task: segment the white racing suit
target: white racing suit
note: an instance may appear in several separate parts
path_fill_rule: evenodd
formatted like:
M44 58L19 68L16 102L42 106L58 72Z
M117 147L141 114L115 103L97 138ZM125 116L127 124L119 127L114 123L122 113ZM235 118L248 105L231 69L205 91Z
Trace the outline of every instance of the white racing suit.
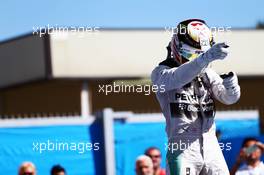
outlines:
M172 64L172 57L159 64L152 72L151 77L153 85L163 86L162 90L156 93L157 98L160 104L163 113L166 119L166 130L168 138L167 151L167 175L229 175L229 171L216 137L215 133L214 112L215 114L214 98L225 104L233 104L240 98L240 88L236 81L232 88L227 89L223 84L223 79L210 68L206 68L208 63L204 63L198 58L192 61L186 63L180 66L176 66ZM233 78L237 79L235 74Z

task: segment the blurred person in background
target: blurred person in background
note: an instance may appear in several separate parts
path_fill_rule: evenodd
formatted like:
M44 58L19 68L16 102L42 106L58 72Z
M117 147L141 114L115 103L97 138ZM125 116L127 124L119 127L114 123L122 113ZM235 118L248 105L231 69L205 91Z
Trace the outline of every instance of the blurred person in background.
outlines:
M137 175L154 175L153 170L153 164L151 158L145 155L141 155L137 157L136 162L135 168L136 174Z
M161 162L162 158L160 150L156 147L151 147L149 148L145 151L145 155L149 156L152 160L153 164L154 175L164 175L166 174L165 170L161 168Z
M54 165L51 170L51 175L66 175L66 172L64 168L60 165Z
M229 175L229 171L216 137L216 131L214 118L215 116L215 99L226 105L234 104L240 99L240 88L236 74L233 72L219 76L214 70L210 68L210 63L216 60L222 60L226 58L229 52L227 43L215 43L210 29L204 21L199 19L190 19L179 23L173 34L171 41L167 49L168 51L167 58L163 61L152 71L151 78L153 85L159 88L156 96L160 104L162 112L166 119L166 131L168 136L167 153L166 157L167 161L166 173L172 175Z
M24 162L20 165L18 173L20 175L36 175L36 169L35 165L31 162Z
M264 149L264 145L256 139L254 138L246 138L243 142L242 147L239 154L237 159L232 169L230 174L233 175L264 175L264 165L262 161L260 159L263 153Z

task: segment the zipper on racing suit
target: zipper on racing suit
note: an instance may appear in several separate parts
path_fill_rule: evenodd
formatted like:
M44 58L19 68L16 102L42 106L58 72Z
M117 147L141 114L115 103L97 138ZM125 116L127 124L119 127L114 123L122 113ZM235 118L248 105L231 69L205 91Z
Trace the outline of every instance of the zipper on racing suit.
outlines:
M201 128L202 134L200 143L201 147L200 150L203 157L204 157L204 151L203 149L204 145L204 141L203 134L204 132L208 132L210 128L207 128L208 124L210 120L208 117L208 116L205 115L203 106L203 102L205 102L205 98L209 95L210 97L212 93L207 81L209 80L205 78L208 78L206 74L203 77L199 76L196 77L194 83L194 91L198 98L198 101L200 109L199 111L201 116ZM213 104L213 110L216 110L215 109L214 102ZM213 112L213 116L211 117L214 117L215 111ZM208 93L210 94L207 94ZM206 105L205 106L206 108Z

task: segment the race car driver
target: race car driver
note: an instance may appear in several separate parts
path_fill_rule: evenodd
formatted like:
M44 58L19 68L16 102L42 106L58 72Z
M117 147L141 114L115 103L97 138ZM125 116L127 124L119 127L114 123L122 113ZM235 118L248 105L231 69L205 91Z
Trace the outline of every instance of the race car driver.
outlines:
M167 151L167 174L174 175L229 175L229 172L217 140L215 133L215 125L214 121L215 109L214 101L215 99L225 104L229 105L238 101L240 97L240 88L236 74L232 72L221 77L215 72L208 65L215 60L222 60L226 58L228 54L228 46L224 43L219 43L215 44L210 30L205 21L198 19L190 19L179 23L168 47L168 54L167 59L160 63L152 72L151 77L153 85L159 86L163 86L165 90L156 92L156 96L160 104L161 109L166 119L166 131L168 136Z

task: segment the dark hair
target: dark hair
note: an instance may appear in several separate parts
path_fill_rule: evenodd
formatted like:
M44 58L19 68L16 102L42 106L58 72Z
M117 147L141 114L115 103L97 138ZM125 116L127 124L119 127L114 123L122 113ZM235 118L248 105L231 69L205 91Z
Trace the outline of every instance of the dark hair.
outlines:
M148 147L150 148L146 149L144 154L148 156L149 156L149 152L153 150L158 150L160 153L160 149L156 147L152 146L153 147Z
M248 137L244 139L242 145L242 147L245 147L247 143L247 142L251 141L255 141L258 142L258 140L256 138L252 137Z
M59 165L54 165L51 170L51 175L55 175L57 173L62 172L66 173L65 169L60 165L58 164Z

